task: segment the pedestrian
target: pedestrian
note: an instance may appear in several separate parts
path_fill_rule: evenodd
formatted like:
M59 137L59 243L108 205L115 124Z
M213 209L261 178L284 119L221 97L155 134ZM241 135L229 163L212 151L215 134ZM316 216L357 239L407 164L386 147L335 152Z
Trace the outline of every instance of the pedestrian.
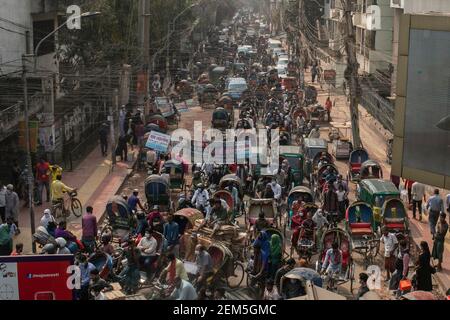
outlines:
M425 185L419 182L414 182L412 185L411 189L412 199L412 203L413 219L416 219L416 211L418 208L419 216L419 221L423 220L422 219L422 201L426 202L425 187Z
M36 166L36 179L38 187L37 199L36 200L36 205L42 205L42 192L45 186L46 192L46 202L50 202L50 179L49 175L50 171L50 164L43 158L41 158L39 162Z
M275 276L276 272L277 272L281 265L283 252L282 247L282 241L279 235L277 234L273 234L270 239L270 246L269 267L269 278L274 280Z
M15 245L15 249L11 254L11 256L17 256L22 255L23 251L23 243L18 243Z
M15 160L13 161L12 172L12 183L14 186L18 186L19 184L21 172L22 171L17 160Z
M331 117L332 103L330 97L327 97L327 99L325 103L325 107L327 111L327 116L328 122L331 122Z
M311 69L312 83L315 83L315 80L318 74L318 68L316 62L312 67Z
M121 134L118 139L118 143L116 151L116 155L119 155L121 159L122 162L127 161L128 149L128 145L127 145L129 138L126 134Z
M97 219L93 212L93 206L87 206L85 215L82 218L82 236L81 240L86 249L88 253L93 253L95 249L95 241L97 237Z
M106 156L107 155L108 145L108 127L107 123L103 123L100 129L99 130L99 137L101 149L102 156Z
M366 293L370 291L370 290L368 287L367 282L369 278L367 274L368 273L360 273L359 275L359 279L360 287L358 290L357 297L356 295L356 300L361 300L361 296L362 298Z
M17 233L20 233L19 225L18 223L19 207L19 203L20 201L18 196L16 192L15 192L12 184L8 184L5 199L6 199L5 204L6 202L5 210L6 218L10 217L14 223L17 228Z
M446 220L446 214L443 212L441 212L439 222L437 225L436 232L433 245L432 254L433 259L437 259L438 261L437 269L438 271L442 271L442 266L443 256L445 245L445 237L448 231L449 227L449 226Z
M409 270L409 265L410 259L408 243L404 240L399 241L399 251L396 258L395 263L395 270L390 281L389 286L389 290L395 290L394 292L398 297L401 293L399 286L401 280L406 280L408 276Z
M5 223L6 221L6 194L7 190L6 188L0 180L0 213L1 223Z
M81 278L81 287L78 291L77 289L77 294L78 300L89 300L89 293L90 275L92 271L96 269L95 265L94 265L90 262L88 262L87 258L85 255L81 255L79 263L79 266Z
M13 242L11 233L13 224L13 221L10 217L6 219L6 223L0 225L0 256L9 256L12 252L12 248Z
M384 245L384 264L386 272L386 281L390 281L390 275L394 270L395 264L394 266L395 260L395 252L398 246L398 241L395 235L395 234L388 232L388 228L384 227L382 229L382 236L380 240Z
M395 185L397 189L399 189L400 183L400 177L391 173L390 178L391 182Z
M179 240L180 236L179 229L179 224L174 221L173 220L173 214L169 213L167 217L167 221L164 225L163 229L164 243L164 251L172 252L177 258L179 254Z
M430 265L430 261L431 257L430 250L427 242L421 240L420 245L420 253L415 265L416 269L415 276L415 290L432 291L432 275L435 271L433 267Z
M126 133L125 127L126 115L125 105L122 105L119 114L119 132L120 136L124 136Z
M450 215L450 193L446 195L446 201L445 206L446 210Z
M134 239L128 239L128 247L124 252L127 262L125 267L119 275L120 281L119 281L124 289L124 290L128 295L136 292L139 284L140 276L139 268L140 252L135 243Z
M435 189L434 191L434 195L429 198L426 207L429 211L429 221L430 231L432 235L432 239L434 240L436 231L436 225L438 221L440 212L444 212L444 206L443 201L439 194L439 189Z
M414 183L414 181L409 179L404 179L404 187L407 191L408 197L408 204L411 205L412 203L412 186Z

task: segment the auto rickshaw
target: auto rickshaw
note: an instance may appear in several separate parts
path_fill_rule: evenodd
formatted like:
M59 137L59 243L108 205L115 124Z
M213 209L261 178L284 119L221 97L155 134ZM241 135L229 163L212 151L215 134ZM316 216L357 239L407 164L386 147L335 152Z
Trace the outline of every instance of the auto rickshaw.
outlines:
M175 189L179 189L183 190L184 188L185 183L184 178L184 169L183 165L180 161L172 159L173 160L169 160L164 163L163 169L165 173L169 174L170 178L170 188Z
M200 95L199 100L200 104L214 104L218 96L218 92L217 88L213 85L211 84L207 84L204 88L202 94Z
M383 179L383 175L381 166L377 161L371 160L367 160L361 164L360 171L360 180L367 179Z
M385 203L384 202L390 199L400 199L400 192L397 188L391 181L379 179L365 179L360 181L357 188L357 199L365 202L373 206L377 205L377 198L379 202L378 205L381 206Z
M305 176L309 181L311 185L312 182L312 175L315 169L313 164L314 160L317 156L323 152L328 152L328 145L326 140L323 139L307 138L303 141L302 151L305 158L304 165L304 169L303 171Z
M144 181L145 193L146 197L148 206L150 208L155 205L158 205L162 211L170 211L172 207L170 196L170 182L166 179L159 175L151 175Z
M217 107L214 111L212 115L212 128L217 129L224 131L230 128L229 114L228 113L225 109L221 107Z
M364 149L359 148L352 151L349 157L349 161L348 180L353 181L351 182L356 182L360 180L360 171L362 163L366 162L369 158L369 156L366 150Z
M280 146L280 164L285 159L288 161L290 168L289 178L291 183L291 187L299 186L303 183L304 173L303 171L304 159L303 155L301 153L301 148L296 146Z

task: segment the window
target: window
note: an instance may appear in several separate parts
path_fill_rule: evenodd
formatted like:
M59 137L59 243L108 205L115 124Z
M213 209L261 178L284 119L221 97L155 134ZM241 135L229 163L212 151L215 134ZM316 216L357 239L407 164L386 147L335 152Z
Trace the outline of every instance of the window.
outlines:
M33 22L33 51L35 51L38 43L50 33L54 30L54 20L45 20L43 21L37 21ZM55 52L55 36L53 35L47 39L40 45L39 50L36 54L39 56Z

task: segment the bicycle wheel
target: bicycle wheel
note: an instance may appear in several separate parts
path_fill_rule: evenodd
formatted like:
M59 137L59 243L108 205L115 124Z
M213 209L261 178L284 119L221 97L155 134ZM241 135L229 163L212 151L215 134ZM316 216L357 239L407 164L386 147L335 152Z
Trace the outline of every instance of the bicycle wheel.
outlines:
M78 199L74 198L76 199L72 199L71 204L71 210L74 216L75 215L77 217L81 217L82 213L82 206L81 202Z
M57 219L63 217L63 213L62 206L59 204L52 207L52 214L54 215L55 219Z
M229 287L233 289L239 287L244 279L245 271L243 264L239 262L235 262L234 264L233 275L229 276L226 278L227 284Z

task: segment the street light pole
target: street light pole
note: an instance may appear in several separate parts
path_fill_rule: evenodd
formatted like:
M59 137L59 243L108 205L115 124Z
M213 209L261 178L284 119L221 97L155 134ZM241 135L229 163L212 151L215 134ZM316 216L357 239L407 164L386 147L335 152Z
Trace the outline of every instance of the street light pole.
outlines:
M30 220L31 228L31 232L32 238L35 231L35 218L33 204L33 176L32 174L33 170L31 160L30 140L29 125L28 95L27 80L26 55L22 55L22 80L23 84L24 104L25 133L26 153L26 158L28 170L27 174L28 192L28 197ZM36 245L34 241L32 241L32 252L36 254Z

